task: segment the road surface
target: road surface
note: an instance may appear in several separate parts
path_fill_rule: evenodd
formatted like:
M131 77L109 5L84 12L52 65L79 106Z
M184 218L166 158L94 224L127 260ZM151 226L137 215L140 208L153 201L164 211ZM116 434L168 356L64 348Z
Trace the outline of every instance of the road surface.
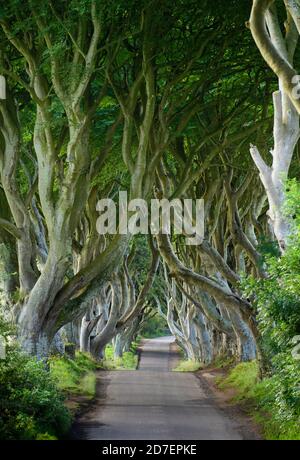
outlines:
M174 361L170 348L173 337L145 340L138 371L123 371L101 372L100 376L99 395L94 405L77 420L73 434L76 439L103 440L200 440L206 439L217 440L238 440L243 439L238 424L217 407L214 401L208 396L199 379L192 373L171 372Z

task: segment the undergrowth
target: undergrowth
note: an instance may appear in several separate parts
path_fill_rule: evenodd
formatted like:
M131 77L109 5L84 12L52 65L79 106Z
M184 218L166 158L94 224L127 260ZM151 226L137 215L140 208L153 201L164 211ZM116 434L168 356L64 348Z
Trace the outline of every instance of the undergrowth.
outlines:
M110 370L136 370L138 363L138 357L136 352L137 348L137 344L133 344L130 351L123 353L122 357L114 357L114 350L112 345L106 346L105 353L105 358L101 361L100 365L103 369Z
M97 362L89 355L81 352L76 352L75 360L65 357L56 356L50 358L50 373L59 389L68 394L76 394L85 396L92 399L95 395L96 387L96 380L95 371L98 366Z
M221 389L233 388L237 391L233 401L246 404L248 409L253 418L261 427L265 438L271 440L300 440L300 412L291 411L288 407L283 405L281 398L278 397L278 384L276 375L259 381L258 376L258 366L256 361L241 363L230 370L228 375L224 378L221 378L218 385Z

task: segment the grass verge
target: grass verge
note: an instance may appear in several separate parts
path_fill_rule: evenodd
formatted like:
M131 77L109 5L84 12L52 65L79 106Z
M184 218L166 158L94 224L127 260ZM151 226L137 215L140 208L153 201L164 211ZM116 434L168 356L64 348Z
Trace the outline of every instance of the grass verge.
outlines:
M180 360L178 364L173 370L175 372L194 372L199 370L203 368L203 364L201 362L190 360Z
M220 389L233 388L236 394L233 399L234 402L242 403L246 407L249 414L253 417L254 421L260 425L265 439L272 440L300 440L300 421L298 417L281 404L278 404L278 388L274 377L267 378L261 381L258 380L258 368L256 360L251 362L240 363L231 369L225 377L219 378L217 384Z
M59 357L55 356L50 359L50 372L55 381L58 388L68 395L81 395L91 400L95 395L96 387L96 380L95 371L99 366L88 354L76 352L75 359L73 360L66 357Z
M130 351L124 352L122 357L117 357L119 358L114 357L114 350L112 345L108 345L105 350L105 358L101 361L100 366L102 369L109 370L136 370L138 363L138 359L137 350L138 344L135 342L132 346Z

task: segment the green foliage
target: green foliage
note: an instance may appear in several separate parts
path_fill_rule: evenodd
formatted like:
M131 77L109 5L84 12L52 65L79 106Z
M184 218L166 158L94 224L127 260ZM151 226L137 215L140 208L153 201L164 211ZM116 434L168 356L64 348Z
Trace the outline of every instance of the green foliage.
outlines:
M95 370L97 369L97 364L87 353L76 352L76 356L74 360L64 357L55 356L50 359L50 371L51 375L55 381L58 388L68 394L79 394L91 398L95 396L96 382Z
M74 361L64 358L51 358L50 365L50 373L43 363L25 355L15 348L8 347L6 358L0 361L0 439L24 439L55 440L68 432L72 420L69 412L64 405L64 397L60 390L70 393L82 394L88 397L93 397L95 393L95 384L96 380L94 372L96 364L89 356L78 353ZM4 328L0 326L1 333L6 332L7 324Z
M261 334L261 345L265 360L269 367L270 381L270 391L273 396L272 407L276 421L280 424L285 424L292 420L300 420L300 361L294 358L292 354L294 348L293 337L300 335L300 317L299 313L300 293L300 184L294 180L287 183L287 196L285 213L292 219L292 235L285 253L280 258L271 251L264 254L265 262L268 274L267 279L257 280L252 277L248 277L242 281L242 288L245 295L252 298L257 311L257 317Z
M63 403L64 398L56 386L50 374L43 363L36 360L25 355L15 348L8 347L5 359L0 360L0 439L35 439L41 436L41 433L49 439L53 439L58 436L62 435L68 431L70 424L70 415Z
M148 268L151 258L151 256L148 241L146 235L135 235L132 245L133 257L131 262L129 266L130 267L130 271L132 278L137 280L139 287L143 285L147 277L148 272Z
M153 338L162 336L169 335L171 334L168 328L168 326L164 318L163 319L160 315L156 314L156 315L149 318L145 323L140 331L141 336L145 337L146 338Z
M105 351L105 357L100 364L102 368L108 370L136 370L138 362L138 357L135 351L124 352L122 357L114 358L114 350L112 345L107 345Z
M172 370L175 372L193 372L198 371L198 370L203 368L203 364L197 361L189 360L181 360L177 366Z
M278 390L282 385L282 376L274 375L261 381L258 378L258 366L256 361L251 362L241 363L231 369L228 375L220 380L219 385L220 388L234 388L236 391L236 395L233 399L238 402L245 402L251 408L250 411L256 422L260 424L262 428L265 439L293 440L300 439L299 419L300 413L296 413L283 403L284 399ZM295 387L295 382L289 382L289 387Z
M36 436L36 440L57 440L58 438L54 436L50 435L48 434L50 433L40 433Z

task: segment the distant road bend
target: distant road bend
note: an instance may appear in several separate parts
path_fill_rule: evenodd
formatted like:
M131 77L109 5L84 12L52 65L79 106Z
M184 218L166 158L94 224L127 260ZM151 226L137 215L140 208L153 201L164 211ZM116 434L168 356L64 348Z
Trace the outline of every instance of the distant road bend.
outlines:
M197 377L191 373L172 372L172 354L169 347L173 341L173 337L164 337L146 340L143 345L139 369L135 371L123 371L101 372L100 377L99 394L95 404L79 418L74 427L74 437L78 439L97 440L178 440L240 440L244 438L239 431L239 425L218 408L212 398L208 396Z

